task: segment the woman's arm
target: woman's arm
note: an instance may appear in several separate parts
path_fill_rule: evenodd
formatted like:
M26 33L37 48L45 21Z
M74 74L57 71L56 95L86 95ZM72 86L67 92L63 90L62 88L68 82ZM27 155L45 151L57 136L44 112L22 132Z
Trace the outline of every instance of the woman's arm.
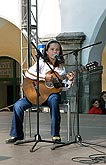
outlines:
M35 62L35 64L28 69L25 73L25 76L31 79L36 80L37 78L37 62ZM42 72L43 66L44 68L44 64L43 60L39 60L39 74L38 72L39 76L39 80L45 80L45 74L46 73Z

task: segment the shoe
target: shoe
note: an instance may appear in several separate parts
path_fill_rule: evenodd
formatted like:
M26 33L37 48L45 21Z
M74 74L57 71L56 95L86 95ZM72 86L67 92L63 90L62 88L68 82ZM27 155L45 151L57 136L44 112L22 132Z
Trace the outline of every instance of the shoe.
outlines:
M8 139L7 138L5 142L7 143L5 144L15 143L18 139L15 137L11 137Z
M52 141L57 142L61 142L61 137L59 136L53 136L52 139Z

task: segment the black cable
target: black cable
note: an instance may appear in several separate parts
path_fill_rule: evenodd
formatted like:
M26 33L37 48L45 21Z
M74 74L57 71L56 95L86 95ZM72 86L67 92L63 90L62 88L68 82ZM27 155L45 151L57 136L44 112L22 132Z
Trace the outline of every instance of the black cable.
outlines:
M89 164L90 165L90 164L101 163L106 163L106 153L103 152L94 148L95 147L91 147L90 145L86 145L87 148L88 146L96 150L97 151L103 153L101 154L94 154L90 155L87 157L74 157L71 159L75 162L77 162L85 164ZM101 147L106 147L106 146L99 145L93 144L92 145L95 145ZM82 142L81 144L83 144Z
M90 155L89 158L93 160L96 160L100 162L106 163L106 154L92 154L94 155Z
M90 164L88 165L98 163L100 162L97 160L92 160L91 158L87 157L75 157L71 159L75 162L77 162L86 164Z

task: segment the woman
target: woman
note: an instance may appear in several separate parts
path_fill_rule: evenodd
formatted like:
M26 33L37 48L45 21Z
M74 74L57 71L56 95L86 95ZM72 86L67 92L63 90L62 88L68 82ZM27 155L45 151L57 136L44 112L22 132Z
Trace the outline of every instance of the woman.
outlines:
M52 40L48 42L44 49L44 53L43 57L45 58L39 58L39 81L42 80L46 82L48 86L48 84L53 81L53 85L57 88L58 88L57 85L63 86L62 90L66 90L70 88L72 84L74 76L74 73L70 73L66 74L64 64L64 59L62 55L63 55L62 48L60 44L57 40ZM21 140L24 138L23 127L24 111L29 108L32 107L32 103L29 101L27 97L25 97L19 100L14 104L13 113L12 123L10 133L10 138L6 140L6 143L13 143L17 141L17 140ZM51 132L52 140L55 141L61 141L60 132L60 124L61 118L60 114L59 105L61 99L61 95L60 92L56 92L58 93L51 93L48 97L46 101L46 104L50 107L51 123ZM37 80L37 61L35 64L26 71L25 76L33 80ZM60 81L60 78L54 79L54 75L53 70L62 78L63 77L67 77L65 80L63 80ZM58 56L59 58L59 60L55 57ZM59 81L56 82L56 80L59 80ZM68 80L66 80L67 79L68 77ZM64 82L64 86L63 84Z
M101 92L101 93L100 106L102 110L102 113L105 114L106 114L106 91L105 91Z
M100 107L100 103L99 99L93 99L91 105L91 106L88 113L91 114L102 114L102 111Z

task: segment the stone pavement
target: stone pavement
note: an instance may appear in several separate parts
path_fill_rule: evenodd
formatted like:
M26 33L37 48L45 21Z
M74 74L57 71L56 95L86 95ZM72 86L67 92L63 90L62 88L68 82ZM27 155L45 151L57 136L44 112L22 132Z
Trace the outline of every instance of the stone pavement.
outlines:
M12 112L0 112L0 164L3 165L37 165L72 165L93 164L105 164L106 155L106 115L98 115L80 114L79 117L79 133L82 139L82 143L76 142L75 141L75 136L78 132L76 115L73 113L71 114L72 136L70 142L67 143L69 144L64 146L54 149L56 150L51 150L51 149L53 145L52 143L42 142L38 142L34 149L37 151L31 152L30 151L35 144L35 140L34 135L36 135L37 130L36 115L37 117L36 112L31 112L31 138L30 135L28 120L28 116L26 113L25 124L26 122L26 127L24 128L26 133L25 136L25 140L32 140L32 142L28 143L18 144L20 145L9 144L5 144L5 139L9 137L9 131L11 123ZM45 112L39 114L39 119L40 123L39 128L39 132L41 136L42 140L50 140L51 142L50 131L50 114L48 113L43 113ZM67 114L65 113L61 113L62 118L61 125L61 134L62 140L63 142L67 142Z

